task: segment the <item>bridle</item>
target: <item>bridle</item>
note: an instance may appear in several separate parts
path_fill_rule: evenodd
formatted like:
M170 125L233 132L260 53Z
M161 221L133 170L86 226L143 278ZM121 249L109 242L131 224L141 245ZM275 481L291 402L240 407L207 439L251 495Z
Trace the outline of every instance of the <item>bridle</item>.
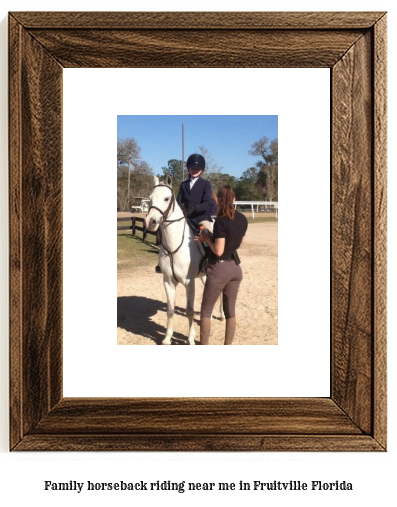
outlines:
M161 245L170 257L170 262L173 276L178 283L179 281L175 275L174 271L173 260L173 255L178 252L182 245L184 241L186 226L187 221L184 212L181 218L173 220L167 220L172 206L172 213L175 209L175 195L172 189L167 185L162 184L158 184L152 188L161 187L159 186L168 188L171 192L171 199L169 204L166 210L164 211L159 208L155 206L149 206L148 214L152 208L155 209L161 213L163 217L162 225L164 223L172 223L180 221L185 218L183 233L182 236L182 240L180 244L177 249L172 252L167 249L163 243L162 238L161 239Z
M154 188L159 187L163 187L168 188L171 192L171 199L169 204L166 210L164 211L159 208L155 206L150 206L148 210L149 213L152 208L155 209L161 213L163 217L163 222L167 221L169 220L166 220L170 212L172 206L173 208L172 212L173 211L175 210L175 196L173 190L167 185L163 184L159 184L152 187Z

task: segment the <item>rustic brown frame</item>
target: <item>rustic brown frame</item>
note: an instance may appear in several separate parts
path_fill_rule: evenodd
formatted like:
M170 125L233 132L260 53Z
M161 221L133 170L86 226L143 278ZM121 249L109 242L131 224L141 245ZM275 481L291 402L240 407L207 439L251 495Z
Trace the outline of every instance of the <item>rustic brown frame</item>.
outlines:
M19 12L9 14L10 136L10 449L22 451L34 450L267 451L373 451L386 449L386 17L385 13L60 13ZM217 398L163 398L64 399L62 391L62 67L186 67L327 67L331 69L332 147L331 296L331 398Z

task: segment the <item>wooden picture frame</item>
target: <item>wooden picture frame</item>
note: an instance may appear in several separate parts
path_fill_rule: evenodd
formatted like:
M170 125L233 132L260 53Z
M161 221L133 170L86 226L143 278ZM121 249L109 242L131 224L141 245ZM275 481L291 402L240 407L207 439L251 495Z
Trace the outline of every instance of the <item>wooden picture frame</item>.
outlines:
M386 14L382 12L222 13L151 13L17 12L9 14L10 236L10 450L21 451L386 451ZM331 69L331 364L331 396L327 398L66 398L62 396L62 69L66 67L326 67Z

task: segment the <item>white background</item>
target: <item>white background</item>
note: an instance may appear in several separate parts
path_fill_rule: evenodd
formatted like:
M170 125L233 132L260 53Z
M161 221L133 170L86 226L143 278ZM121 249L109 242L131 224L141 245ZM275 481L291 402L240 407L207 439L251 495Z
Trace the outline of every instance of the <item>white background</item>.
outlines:
M396 435L396 375L394 366L396 359L396 322L392 304L396 299L396 270L389 262L389 331L389 436L387 453L206 453L123 453L51 453L9 454L8 449L8 354L7 222L7 83L6 72L1 73L0 151L1 155L0 186L1 248L0 253L1 281L0 288L1 329L0 338L0 497L4 505L23 505L28 502L34 505L90 505L107 506L112 501L121 506L137 504L153 505L158 503L179 505L217 505L221 500L255 505L286 505L292 502L309 506L348 505L359 503L364 507L379 504L392 505L395 498L395 470L397 463ZM157 494L137 493L103 493L43 492L44 480L66 482L70 480L85 481L148 481L165 480L198 482L245 481L300 480L308 482L314 480L333 481L337 479L353 482L354 492L337 492L209 493L202 492L179 494L175 492L165 492ZM115 1L110 4L97 2L93 6L95 10L232 10L230 2L184 2L170 1L166 4L152 1L140 2ZM396 6L390 1L379 2L356 1L321 2L321 10L389 10L389 47L396 47ZM394 172L389 170L389 259L396 259L396 246L393 232L396 228L396 178ZM0 23L2 71L7 67L7 33L6 10L32 10L31 2L6 0ZM243 10L297 10L297 3L280 0L278 3L246 0ZM389 111L395 111L395 57L390 50L389 73ZM396 167L396 149L393 140L396 134L395 113L389 117L389 168ZM71 2L55 4L59 10L91 10L90 3L83 0ZM303 10L318 10L320 3L301 0L298 7ZM54 10L54 3L46 1L36 1L34 7L38 10ZM243 6L237 5L235 10L241 10Z
M330 264L330 69L65 69L63 74L64 88L64 314L64 396L281 396L329 396ZM199 347L128 347L116 345L116 240L115 231L116 181L113 171L117 132L117 114L182 114L266 114L279 115L280 183L279 224L279 346ZM95 217L93 229L82 228L82 217ZM304 177L319 191L308 193L303 184ZM87 191L96 196L94 210L91 200L86 199ZM310 146L310 156L303 156L304 146ZM158 277L158 290L163 291L162 278ZM186 82L190 86L174 87L175 83ZM310 210L303 204L302 199L310 201ZM261 277L261 266L257 265L257 276ZM259 295L256 304L264 304ZM136 102L134 96L145 98ZM203 363L207 371L203 377Z

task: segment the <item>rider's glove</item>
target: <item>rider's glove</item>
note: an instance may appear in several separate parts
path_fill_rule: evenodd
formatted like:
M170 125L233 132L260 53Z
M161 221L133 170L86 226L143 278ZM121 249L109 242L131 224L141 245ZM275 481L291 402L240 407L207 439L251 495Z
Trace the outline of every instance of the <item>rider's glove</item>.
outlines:
M195 207L190 207L187 211L186 213L188 217L193 213L197 210L196 209Z

